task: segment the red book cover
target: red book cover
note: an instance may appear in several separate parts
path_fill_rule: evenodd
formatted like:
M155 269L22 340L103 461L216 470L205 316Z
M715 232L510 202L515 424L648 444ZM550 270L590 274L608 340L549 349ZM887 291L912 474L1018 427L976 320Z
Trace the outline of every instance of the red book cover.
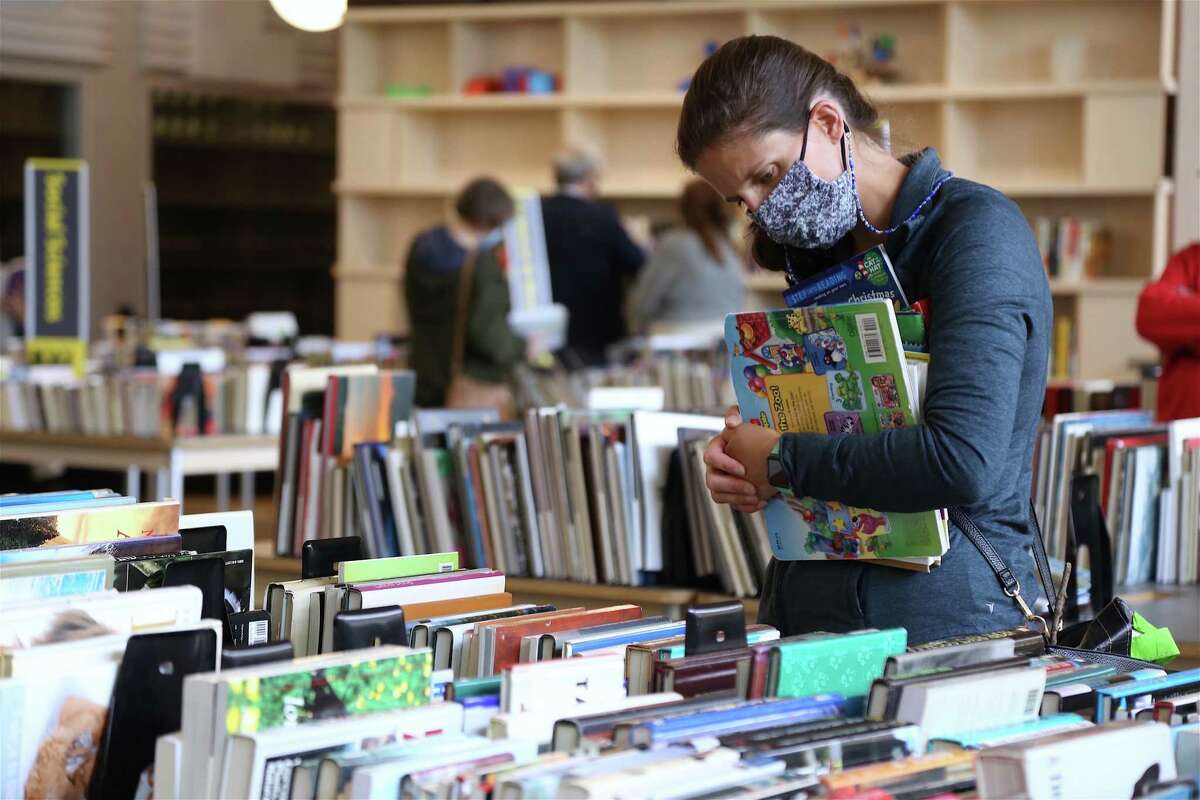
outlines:
M702 694L737 690L739 669L747 669L754 654L750 648L737 648L729 650L656 662L655 667L655 691L675 691L687 699Z
M593 626L638 619L642 616L641 607L634 605L626 604L590 610L581 609L536 619L532 616L524 617L506 624L495 624L495 656L493 674L497 674L519 662L521 639L525 636L586 628Z
M300 440L298 478L296 485L296 512L292 527L293 539L292 552L297 554L301 552L305 538L305 527L304 523L308 502L312 501L308 496L308 489L310 478L310 450L317 420L307 418L302 425Z
M322 439L320 451L323 455L333 455L335 451L335 443L336 421L338 417L338 404L339 388L343 385L338 375L330 375L327 380L324 396L324 408L322 413L323 423Z

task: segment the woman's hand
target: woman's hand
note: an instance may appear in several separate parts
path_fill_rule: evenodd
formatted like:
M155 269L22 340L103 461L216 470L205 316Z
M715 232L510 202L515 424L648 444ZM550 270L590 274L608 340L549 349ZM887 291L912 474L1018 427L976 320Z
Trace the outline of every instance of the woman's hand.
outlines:
M743 425L738 407L734 406L727 410L725 417L726 428L711 441L705 453L706 484L714 501L731 505L736 510L746 513L758 512L776 491L766 480L766 460L778 438L778 434L760 426Z

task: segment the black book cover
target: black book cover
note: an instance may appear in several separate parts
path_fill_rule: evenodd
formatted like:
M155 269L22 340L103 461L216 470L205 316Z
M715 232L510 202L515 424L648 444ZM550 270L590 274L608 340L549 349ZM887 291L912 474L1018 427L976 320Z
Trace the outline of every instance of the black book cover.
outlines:
M181 730L182 685L187 675L212 671L217 668L220 651L217 635L210 629L143 634L131 636L116 677L104 734L88 793L90 798L123 798L148 797L152 791L156 741L158 737Z

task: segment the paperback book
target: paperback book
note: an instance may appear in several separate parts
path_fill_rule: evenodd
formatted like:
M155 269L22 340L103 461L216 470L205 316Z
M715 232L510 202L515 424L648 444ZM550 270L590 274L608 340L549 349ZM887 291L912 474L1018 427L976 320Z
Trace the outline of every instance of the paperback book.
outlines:
M788 433L835 435L874 434L915 424L914 403L908 386L906 364L891 302L876 299L870 302L728 315L726 319L726 343L730 353L731 375L744 422ZM781 560L938 558L948 549L948 533L942 512L888 513L805 497L779 496L771 500L763 512L774 556Z

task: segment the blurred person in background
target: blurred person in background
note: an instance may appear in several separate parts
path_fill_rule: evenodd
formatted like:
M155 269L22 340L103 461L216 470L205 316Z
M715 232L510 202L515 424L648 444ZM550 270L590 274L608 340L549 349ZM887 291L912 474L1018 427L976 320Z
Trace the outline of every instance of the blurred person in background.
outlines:
M1163 364L1157 395L1157 417L1160 422L1200 416L1200 243L1194 243L1177 253L1169 260L1162 275L1143 289L1139 299L1136 325L1139 335L1156 345L1160 350Z
M567 342L563 358L568 367L604 364L606 348L627 336L623 301L626 285L635 278L644 261L644 253L630 238L613 207L595 201L599 168L597 160L583 150L570 150L558 156L554 163L557 192L541 201L553 297L554 301L564 306L569 314Z
M689 324L715 323L718 329L726 314L744 309L745 285L741 259L730 236L731 208L718 193L702 180L694 180L686 186L680 198L680 211L684 226L664 235L647 262L635 285L630 302L630 316L634 329L644 333L653 325L679 326Z
M504 252L500 228L514 213L513 199L502 185L490 178L479 178L469 183L456 198L454 216L447 222L416 235L406 261L404 289L411 329L411 365L417 374L415 402L422 407L440 407L447 404L447 394L455 377L452 366L455 329L465 313L462 374L478 383L504 388L512 369L525 355L525 342L510 329L507 318L510 310L509 290L503 267ZM469 298L465 309L460 308L460 289ZM474 262L471 276L464 275L464 266ZM463 286L468 276L471 284Z

